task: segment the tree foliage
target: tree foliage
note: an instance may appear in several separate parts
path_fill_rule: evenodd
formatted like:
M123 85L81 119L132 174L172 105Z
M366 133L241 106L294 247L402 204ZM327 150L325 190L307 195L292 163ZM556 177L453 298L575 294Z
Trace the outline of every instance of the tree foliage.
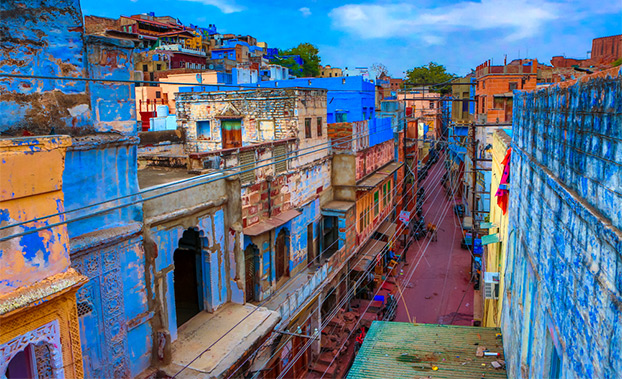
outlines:
M280 57L291 55L299 55L303 61L303 66L298 65L292 58L281 58L277 60L277 63L284 66L292 69L295 75L306 77L314 77L319 76L321 59L319 55L319 49L314 45L310 43L302 43L293 48L285 50L280 50L279 53Z
M426 65L418 67L414 67L413 69L407 71L406 79L406 83L410 85L435 84L445 83L457 77L455 75L447 72L445 66L432 62L431 62ZM450 86L446 86L437 88L441 93L445 93L451 91Z

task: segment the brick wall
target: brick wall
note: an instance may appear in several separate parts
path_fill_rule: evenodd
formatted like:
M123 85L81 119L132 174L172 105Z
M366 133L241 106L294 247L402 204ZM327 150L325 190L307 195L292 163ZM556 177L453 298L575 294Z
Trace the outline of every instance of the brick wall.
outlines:
M622 80L616 69L603 74L584 78L577 83L560 85L538 91L517 94L514 118L512 170L510 193L510 215L502 324L509 377L548 377L552 357L556 355L561 361L561 372L568 378L616 378L622 370L622 196L620 189L622 152L621 96Z
M394 149L393 151L394 143L392 139L364 150L357 153L356 158L356 179L357 181L369 175L378 169L390 162L394 159Z
M176 101L178 125L185 129L188 137L188 147L190 151L208 151L222 148L221 117L238 118L242 120L242 142L243 147L251 143L288 138L298 138L302 141L306 140L304 118L312 118L312 139L326 140L326 132L321 137L317 137L317 117L322 117L325 124L326 116L326 90L280 89L261 89L256 90L217 92L183 92L176 94ZM197 134L197 121L210 121L210 135L199 138ZM273 131L267 135L260 133L259 126L261 121L268 121L273 123Z

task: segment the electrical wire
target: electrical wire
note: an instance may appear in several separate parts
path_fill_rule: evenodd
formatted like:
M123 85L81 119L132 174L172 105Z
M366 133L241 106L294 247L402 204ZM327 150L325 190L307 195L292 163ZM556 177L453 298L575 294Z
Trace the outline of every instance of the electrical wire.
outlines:
M283 373L287 373L291 368L297 359L299 359L302 354L310 346L309 342L305 347L283 371ZM362 319L363 318L359 318L359 319L352 330L344 341L344 342L338 350L338 352L342 350L345 344L349 339L352 334ZM383 282L378 288L378 289L375 294L378 294L382 288L382 287L388 278L388 276L386 276ZM336 355L335 355L330 363L324 373L325 374L328 369L332 364L336 358L338 356ZM426 248L422 254L422 257L425 253L425 252L429 246L431 240L429 240L427 245ZM364 313L366 313L367 310L371 304L371 302L370 302L367 307ZM282 375L280 375L279 378L282 378ZM410 238L413 240L414 236ZM420 257L419 261L419 263L421 259ZM416 266L413 268L416 269ZM414 274L414 270L412 271Z
M350 297L354 295L354 288L356 288L356 286L352 286L354 287L350 290L352 291L352 295L347 295L343 298L339 304L334 307L334 311L330 313L329 319L324 326L319 329L322 330L328 323L329 321L333 319L340 308L344 305L346 301L350 299ZM329 293L335 290L343 280L345 280L349 278L349 274L354 270L350 270L345 274L343 279L339 281ZM276 352L285 346L285 344L291 340L290 336L285 342L281 344L281 347L266 361L268 362L271 360ZM401 225L403 226L400 226L401 230L396 230L396 232L391 236L395 236L405 229L405 225ZM410 202L415 201L415 199L416 198L412 197L408 204L410 204ZM371 271L372 268L373 270L373 265L372 267L365 270L365 274L367 271ZM361 279L362 279L366 276L365 275L361 275ZM439 193L437 191L435 198L435 200ZM262 371L263 367L265 367L265 364L264 366L258 371ZM440 176L440 169L437 176ZM374 243L374 244L378 243L377 239ZM357 286L360 281L360 279L357 283ZM361 257L360 261L364 257ZM388 215L384 218L388 217ZM306 318L308 319L310 316ZM430 195L427 196L431 196L431 193ZM427 211L426 214L427 216Z
M220 169L209 173L164 184L147 188L130 194L120 196L69 210L66 210L49 215L6 225L0 226L0 231L6 229L44 220L54 217L66 215L113 202L167 188L172 187L206 178L212 178L217 175L227 173L243 166L249 166L249 164L244 165L237 165L230 168ZM298 149L275 156L257 161L254 164L270 161L270 164L259 166L255 166L244 171L237 172L223 177L214 178L214 180L218 180L253 170L289 160L297 159L298 157L318 152L327 148L331 149L335 146L339 146L350 143L355 139L361 139L372 134L366 133L359 136L348 136L339 138L318 144ZM304 154L297 154L300 152L324 145L328 145L327 147ZM285 160L274 161L274 158L286 157L291 156ZM391 128L384 128L378 132L389 130ZM210 183L212 181L196 184L201 185ZM178 191L193 188L193 187L178 189ZM171 193L157 195L157 197L164 196ZM350 140L343 140L350 137ZM341 140L345 141L337 142Z
M243 321L252 313L261 306L271 299L267 299L259 305L252 311L218 339L218 340L213 343L206 349L200 354L196 357L183 368L176 373L173 377L174 378L203 354L213 347L217 343L227 334L229 333ZM390 212L387 212L387 215L383 218L382 222L386 220L390 214ZM392 208L392 210L396 208L399 204L396 203ZM354 224L349 228L356 228L356 224ZM406 176L400 181L403 182L406 180ZM351 253L353 255L357 253L356 249L355 251ZM366 211L371 213L372 208ZM322 290L323 285L317 288ZM362 257L358 263L360 263L364 257ZM298 273L300 274L305 271L302 270ZM291 278L290 283L294 282ZM393 187L397 189L397 185ZM332 243L339 242L337 240ZM381 221L377 224L380 225ZM327 249L323 250L327 252Z
M298 154L282 160L274 161L270 163L235 172L222 176L217 173L210 173L203 175L197 176L197 178L190 178L190 182L195 180L208 178L212 179L205 182L195 183L186 187L166 192L162 192L146 198L142 198L122 204L111 207L73 218L68 220L64 219L58 222L25 230L21 232L0 237L0 242L6 241L18 237L26 235L58 226L82 220L99 215L107 213L114 210L123 208L141 203L178 192L213 182L219 180L238 175L247 172L253 171L257 169L270 166L306 155L313 154L317 152L332 147L329 146L302 154ZM178 185L176 181L168 184L166 188ZM22 225L29 222L37 222L32 220L18 223ZM126 195L125 198L136 196L136 194ZM14 227L18 225L12 224L7 227ZM234 167L225 171L233 171ZM361 137L351 138L352 141ZM115 200L110 200L105 202L117 201ZM40 218L45 219L50 217ZM217 177L213 176L220 175ZM158 188L162 189L163 187Z
M383 219L382 221L377 224L379 225L387 219L391 213L392 212L387 212L387 214ZM399 206L399 203L397 203L390 209L393 210L398 206ZM334 288L332 291L333 291L336 289L337 285L341 283L346 277L343 278ZM356 249L355 251L351 253L351 255L355 255L358 251ZM357 264L361 262L364 257L362 256L357 263ZM348 228L348 229L357 227L356 226L356 224L355 224ZM402 183L406 180L406 176L405 176L400 183ZM366 211L368 213L372 211L372 208L370 208L370 209ZM183 369L176 373L174 377L180 373ZM416 199L413 197L408 204ZM199 358L204 352L194 359L195 360ZM206 351L210 349L215 343L208 347L208 349ZM399 184L397 185L395 185L394 188L398 188ZM319 287L318 288L321 289L323 288L323 285ZM352 270L349 270L348 272L348 276L349 274ZM245 360L242 365L238 366L240 367L246 362ZM292 280L288 281L290 282L290 283L294 281ZM399 197L402 197L403 199L403 195ZM260 346L258 349L259 349L262 347ZM247 357L247 361L250 357L250 355L248 359ZM188 365L192 363L191 361ZM376 243L378 242L374 242L374 244ZM326 251L327 249L323 250ZM316 289L316 290L317 291L319 289Z
M421 254L417 263L417 264L409 269L410 274L409 277L411 278L415 271L425 254L430 244L431 239L429 239L425 249ZM346 338L338 351L341 351L345 345L360 322L362 318L359 319ZM328 370L332 365L336 359L337 355L335 355L327 367L323 374L322 373L322 379ZM445 208L444 213L440 216L443 220L446 215L449 208L450 203L448 203ZM382 288L382 287L388 278L388 275L376 292L377 295ZM367 306L365 313L370 308L371 302ZM291 368L286 368L285 372ZM283 378L280 375L279 378Z

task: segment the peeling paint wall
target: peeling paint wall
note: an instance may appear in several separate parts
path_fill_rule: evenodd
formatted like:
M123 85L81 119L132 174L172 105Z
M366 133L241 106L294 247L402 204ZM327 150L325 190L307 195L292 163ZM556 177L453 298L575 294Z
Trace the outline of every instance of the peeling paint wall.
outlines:
M394 159L394 140L389 140L359 152L356 156L356 180L358 181L371 174Z
M3 21L0 30L0 71L5 73L65 76L86 76L85 49L82 30L82 16L78 0L29 0L20 2L4 1L0 4L0 17ZM13 129L26 129L35 134L48 134L51 128L78 127L88 127L91 113L86 81L58 81L3 78L0 84L0 114L4 114L0 126L2 132Z
M512 170L509 213L510 217L502 324L509 377L526 378L548 377L550 368L558 357L563 378L618 378L622 370L622 195L621 191L622 133L622 79L617 68L607 72L583 78L579 82L559 85L533 92L519 92L515 93L514 112Z
M65 155L67 147L71 144L71 138L64 136L30 137L0 140L0 225L3 226L42 217L64 211L64 199L62 175L65 167ZM0 295L7 294L21 287L34 284L48 277L65 271L70 265L68 248L69 240L66 224L29 234L0 243L0 261L2 265L0 272ZM64 216L57 216L1 231L0 236L7 236L60 222Z

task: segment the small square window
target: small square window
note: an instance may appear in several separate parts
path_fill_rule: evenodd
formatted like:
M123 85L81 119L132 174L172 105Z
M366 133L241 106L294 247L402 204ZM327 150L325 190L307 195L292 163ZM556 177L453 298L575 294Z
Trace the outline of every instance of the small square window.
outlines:
M143 64L143 71L146 72L148 71L148 66L147 64Z
M509 85L509 91L512 91L517 89L518 87L518 83L516 82L510 82Z
M161 93L160 91L156 91L155 93L155 97L158 99L161 98Z
M210 139L211 137L211 133L210 122L208 121L197 121L197 138L200 139Z

